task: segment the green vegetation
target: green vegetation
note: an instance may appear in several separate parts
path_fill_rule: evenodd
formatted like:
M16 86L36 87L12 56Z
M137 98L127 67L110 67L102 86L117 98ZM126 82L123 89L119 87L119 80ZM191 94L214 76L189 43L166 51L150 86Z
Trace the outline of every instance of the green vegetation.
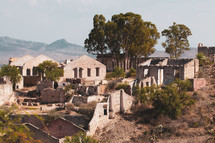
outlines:
M31 134L26 126L21 123L21 117L18 115L16 115L14 109L17 107L13 106L11 107L0 107L0 142L3 143L40 143L40 141L32 139ZM13 118L12 116L13 114Z
M21 77L19 69L15 66L7 65L5 65L1 68L0 73L0 77L6 76L9 77L9 78L13 85L13 89L15 89L16 82L17 84L21 79Z
M199 65L201 66L206 65L210 65L211 63L210 59L207 57L201 52L197 54L196 57L199 61Z
M191 82L189 80L183 81L176 79L176 81L175 81L170 84L165 86L166 87L161 88L154 86L141 88L141 89L136 88L138 89L135 92L135 94L140 102L146 104L151 104L155 109L155 111L159 114L157 115L162 114L167 115L172 118L176 118L180 116L182 113L183 109L184 109L191 106L191 105L195 103L196 102L192 99L190 97L187 93L187 91L190 87L191 86Z
M128 74L127 72L126 77L136 77L136 69L132 68L130 68Z
M122 84L118 84L116 88L116 90L118 90L123 89L126 93L130 95L131 93L131 89L130 85L127 84L129 83L120 83Z
M66 143L99 143L99 141L98 141L92 137L86 135L86 133L80 132L74 136L70 137L66 137L65 141L63 142Z
M162 36L164 36L166 37L166 41L161 45L165 48L165 52L169 54L171 58L178 58L183 54L185 50L191 50L187 47L189 47L189 44L188 37L192 35L192 34L189 28L186 26L182 24L177 24L174 22L172 26L171 25L168 29L164 29L162 32Z
M125 74L124 69L117 66L118 67L115 67L114 71L112 73L106 74L106 79L110 79L114 78L125 77Z
M128 63L127 59L131 58L135 58L136 61L138 61L137 59L143 56L147 57L153 53L154 53L155 49L154 47L160 37L160 36L155 25L150 22L146 22L141 19L141 15L130 12L124 14L122 13L115 15L113 15L111 21L106 22L105 16L101 15L95 15L93 19L93 28L89 34L89 37L85 41L85 47L89 53L97 54L101 54L103 63L103 53L107 53L111 54L113 60L118 62L121 58L120 53L124 56L124 69L127 69L127 65Z
M61 78L59 77L62 77L64 73L63 69L59 69L58 66L59 65L55 62L51 61L44 61L44 62L38 65L37 70L42 76L45 74L45 78L49 80L55 81L55 82Z
M78 111L80 113L86 115L90 118L93 116L95 108L96 108L97 102L93 101L91 102L90 102L86 104L81 104Z

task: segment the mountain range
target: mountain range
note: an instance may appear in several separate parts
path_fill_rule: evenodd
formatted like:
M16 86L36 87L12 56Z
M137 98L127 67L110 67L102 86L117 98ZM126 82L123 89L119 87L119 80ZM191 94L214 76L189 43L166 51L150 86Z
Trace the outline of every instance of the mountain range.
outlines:
M73 59L78 57L82 55L87 55L91 57L95 58L95 55L92 55L87 53L85 48L82 46L75 44L70 43L64 39L60 39L55 41L50 44L39 42L37 42L22 40L17 39L8 37L0 37L0 65L4 64L8 64L8 61L10 57L19 57L23 56L27 54L34 56L36 56L42 54L46 55L58 61L63 61L66 59ZM197 48L190 48L190 51L186 51L182 56L184 58L193 58L196 56L197 52ZM163 51L156 51L155 53L150 56L151 57L167 57L170 56Z
M82 55L87 55L91 57L95 57L96 56L87 53L83 46L82 46L75 44L70 43L64 39L61 39L57 40L50 44L40 42L36 42L30 41L20 40L8 37L0 37L0 64L8 64L8 61L10 57L19 57L23 56L27 54L34 56L36 56L42 54L46 55L58 61L63 61L66 59L73 59L78 57Z

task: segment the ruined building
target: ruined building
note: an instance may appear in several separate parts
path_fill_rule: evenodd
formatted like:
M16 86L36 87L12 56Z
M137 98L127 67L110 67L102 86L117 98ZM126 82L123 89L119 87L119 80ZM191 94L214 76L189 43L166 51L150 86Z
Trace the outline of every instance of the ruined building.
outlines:
M92 58L85 55L82 56L70 62L66 65L65 64L64 71L64 75L63 80L70 79L78 78L82 79L83 82L90 82L95 83L96 81L100 81L104 79L106 75L106 66L101 63L98 61Z
M214 63L215 61L215 47L209 47L205 46L201 43L199 43L198 46L198 53L202 53L206 56L210 58Z
M199 69L199 63L198 59L170 59L162 58L164 59L159 58L157 59L150 59L140 64L139 65L137 69L137 74L136 76L137 80L141 87L148 86L146 85L150 86L154 84L159 85L165 85L175 80L175 78L178 78L182 80L187 79L191 79L195 77Z

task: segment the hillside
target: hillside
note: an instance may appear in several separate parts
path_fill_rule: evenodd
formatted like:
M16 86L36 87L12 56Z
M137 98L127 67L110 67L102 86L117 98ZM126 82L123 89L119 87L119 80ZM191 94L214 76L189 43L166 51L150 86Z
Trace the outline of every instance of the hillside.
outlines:
M39 42L28 41L16 39L8 37L0 37L0 58L1 56L0 64L8 64L8 61L10 57L20 57L27 54L34 56L36 56L40 54L43 54L48 56L58 61L62 61L66 59L71 59L76 58L84 54L89 56L93 57L93 55L89 55L86 51L83 46L78 45L74 44L68 42L64 39L57 40L50 44Z
M195 103L190 109L186 108L183 112L182 116L176 119L172 119L166 116L153 116L154 112L145 108L146 106L138 106L130 113L125 115L121 114L118 115L102 129L97 129L95 136L97 139L103 142L132 143L130 142L139 143L153 143L151 142L161 143L214 143L215 139L215 65L209 66L199 67L202 71L202 76L206 78L207 86L194 92L190 91L188 92L195 101Z

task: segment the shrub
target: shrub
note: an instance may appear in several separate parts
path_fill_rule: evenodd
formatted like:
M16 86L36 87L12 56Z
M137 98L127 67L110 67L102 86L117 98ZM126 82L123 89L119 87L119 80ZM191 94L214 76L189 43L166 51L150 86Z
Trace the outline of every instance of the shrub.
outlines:
M148 104L151 103L154 107L158 113L158 114L162 114L167 115L172 118L176 118L182 114L182 110L186 109L185 108L190 106L196 102L194 100L190 98L190 96L186 93L190 85L190 82L188 81L181 81L177 79L177 80L161 89L162 88L156 87L154 86L141 88L137 93L138 97L138 100L142 103Z
M65 141L63 142L66 143L99 143L99 141L98 141L92 137L86 135L86 133L82 132L77 133L75 136L70 137L66 137Z
M131 68L127 74L126 77L135 77L136 75L136 69L132 68Z
M94 111L96 107L97 102L93 101L91 102L90 102L86 104L81 104L78 111L80 113L86 115L91 118L93 116L94 112Z
M131 89L130 85L127 84L129 83L120 83L122 84L118 84L116 88L116 90L118 90L123 89L125 92L126 93L129 95L131 95Z
M206 56L201 52L197 54L196 57L199 61L199 65L201 66L206 65L211 65L212 63L209 58L209 57Z

